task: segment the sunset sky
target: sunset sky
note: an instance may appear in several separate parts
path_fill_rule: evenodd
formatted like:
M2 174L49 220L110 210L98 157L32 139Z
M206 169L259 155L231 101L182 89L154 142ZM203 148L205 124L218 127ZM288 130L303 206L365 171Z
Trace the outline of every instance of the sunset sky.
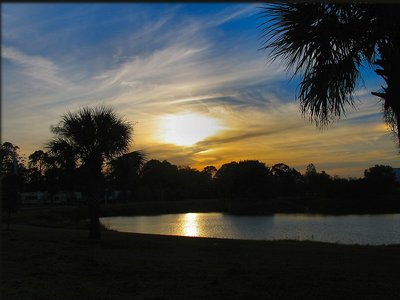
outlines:
M399 151L394 138L387 130L382 120L381 102L369 92L378 90L382 84L372 71L363 70L364 82L359 83L357 109L348 109L348 115L325 130L319 129L302 117L295 97L298 78L292 79L279 61L267 65L268 52L258 50L261 46L259 25L263 22L258 15L261 4L188 4L182 3L142 4L138 3L112 4L52 4L2 3L2 142L8 141L19 146L25 156L43 147L51 137L50 126L57 124L62 114L89 105L108 104L133 124L135 135L131 150L143 150L147 157L198 168L210 165L220 167L223 163L248 159L258 159L269 166L283 162L303 173L307 164L314 163L319 171L324 170L332 175L361 177L364 170L376 164L386 164L399 168Z

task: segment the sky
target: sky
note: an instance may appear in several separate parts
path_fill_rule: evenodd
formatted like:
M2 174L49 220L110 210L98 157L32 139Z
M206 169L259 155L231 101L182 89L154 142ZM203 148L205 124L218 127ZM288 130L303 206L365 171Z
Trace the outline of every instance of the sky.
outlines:
M295 91L300 78L293 78L279 61L268 63L268 51L261 51L260 4L254 3L196 3L125 3L121 4L101 3L72 3L68 4L46 3L8 3L1 5L2 29L1 51L2 67L2 95L1 126L2 142L7 141L19 146L22 154L28 155L36 150L43 149L51 136L50 127L57 124L64 113L76 111L85 106L109 105L134 127L134 141L129 150L143 150L149 159L167 160L177 165L201 169L208 165L220 166L231 161L257 159L271 166L277 163L284 163L303 172L309 163L313 163L317 170L344 177L361 177L364 170L377 164L399 167L399 148L382 120L382 104L369 92L378 90L382 82L369 69L363 69L363 79L358 86L356 108L348 108L347 115L325 129L317 128L301 115Z

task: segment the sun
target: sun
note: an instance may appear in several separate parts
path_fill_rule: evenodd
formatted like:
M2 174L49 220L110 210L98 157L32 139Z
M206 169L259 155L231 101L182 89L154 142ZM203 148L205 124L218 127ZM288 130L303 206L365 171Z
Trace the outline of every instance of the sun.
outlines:
M166 143L170 143L182 146L191 146L204 139L215 134L219 131L223 129L223 127L217 119L197 113L185 113L181 114L171 114L162 116L160 123L160 139Z

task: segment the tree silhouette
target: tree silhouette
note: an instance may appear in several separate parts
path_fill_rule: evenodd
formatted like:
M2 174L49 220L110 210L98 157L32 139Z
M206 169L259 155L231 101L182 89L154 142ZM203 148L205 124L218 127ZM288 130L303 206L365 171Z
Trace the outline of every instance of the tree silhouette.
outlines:
M52 201L55 194L60 191L66 191L71 192L75 190L78 179L77 176L77 164L78 156L76 148L72 143L65 139L57 137L48 143L47 147L49 150L47 160L47 169L45 174L48 190L51 196Z
M44 173L45 174L47 170L48 157L47 153L41 150L37 150L28 156L28 180L26 190L31 191L43 191L46 189Z
M259 199L265 197L267 197L270 192L268 189L269 185L269 179L271 175L271 170L263 163L257 160L243 160L245 161L234 162L236 161L222 165L215 175L216 180L223 195L232 198L236 197L250 199Z
M313 176L318 173L317 172L316 168L314 164L310 163L311 164L308 164L306 168L305 177L308 177Z
M161 162L161 161L153 159L146 162L143 166L141 173L141 181L143 185L146 189L150 189L153 193L154 197L160 200L173 200L176 196L175 192L179 184L179 178L178 167L165 160Z
M187 199L204 198L208 197L212 195L211 182L211 178L209 174L205 172L202 172L196 169L187 166L185 167L179 167L178 170L179 190L180 198Z
M23 174L25 170L24 163L24 159L19 153L19 147L9 142L4 142L0 147L0 175L3 176L10 174L16 173Z
M370 194L374 195L379 194L388 194L393 193L395 189L397 184L396 180L396 176L392 167L383 165L376 165L365 170L364 173L364 179L366 184L366 188Z
M48 154L49 158L48 159L48 163L59 168L68 170L75 169L77 164L77 151L76 147L66 139L62 138L54 138L48 145L49 152Z
M271 166L271 171L274 177L274 184L275 188L280 194L287 195L295 195L299 192L297 187L302 183L303 179L300 172L298 172L295 168L291 168L287 165L283 163L279 163Z
M208 175L206 176L208 176L210 180L214 178L218 170L217 169L215 166L207 166L203 168L202 172L206 174Z
M132 125L118 116L111 107L103 106L93 107L95 108L85 107L74 113L69 112L62 116L61 120L58 125L51 128L51 130L55 136L53 140L49 142L49 147L54 150L57 146L62 145L70 149L75 156L71 156L71 161L75 158L80 161L82 170L85 174L85 183L90 215L90 238L100 238L99 207L99 203L102 196L102 189L104 181L104 177L102 171L105 160L111 160L127 151L132 137ZM60 151L60 156L65 159L64 152Z
M311 120L319 126L327 125L331 121L339 118L345 111L347 105L354 106L354 92L357 82L361 79L360 68L364 66L377 67L374 72L383 78L385 84L380 92L371 92L383 100L383 108L385 120L397 135L400 146L400 33L400 4L393 4L328 3L283 3L267 5L263 8L262 15L264 19L262 35L264 43L262 49L272 49L271 60L281 58L289 70L294 70L294 75L302 74L298 95L303 114L308 114Z
M10 221L10 215L12 211L16 211L19 207L19 192L21 192L23 188L24 182L24 176L25 170L22 157L18 154L19 147L9 142L4 142L0 147L0 182L1 202L2 208L8 211L7 225L7 229L9 229Z
M146 154L142 151L134 151L118 157L115 159L110 161L109 164L108 178L111 183L111 187L117 190L130 191L132 192L137 186L139 183L139 179L140 171L145 161Z
M28 163L29 167L35 169L41 174L43 173L46 165L47 159L48 161L47 153L46 153L41 150L37 150L34 152L28 157L29 161Z

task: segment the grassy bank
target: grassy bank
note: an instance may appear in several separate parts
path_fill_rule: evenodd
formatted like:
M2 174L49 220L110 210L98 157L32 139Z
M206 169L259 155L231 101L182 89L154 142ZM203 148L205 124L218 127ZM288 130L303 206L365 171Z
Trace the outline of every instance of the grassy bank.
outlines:
M193 212L225 212L225 201L217 199L206 199L204 200L168 201L136 202L128 203L102 204L100 211L101 216L123 216L146 215L154 215ZM85 228L87 224L86 220L89 215L87 205L81 205L79 206L60 206L32 207L21 209L15 212L10 215L10 222L16 224L25 224L46 227L69 228L81 229ZM4 212L2 220L4 224L8 219L8 214Z
M86 230L40 228L14 225L9 232L2 231L2 299L179 299L400 299L400 246L349 246L312 242L278 241L273 242L174 237L152 235L104 232L101 242L88 241Z
M304 209L305 203L314 201L318 203L324 200L317 199L313 199L299 197L281 198L268 201L254 201L238 200L234 201L225 199L205 199L174 201L156 201L101 204L101 216L119 216L152 215L194 212L222 212L240 215L267 215L275 213L302 213L335 214L357 214L390 213L399 213L400 209L351 209L342 204L340 209L334 207L333 205L328 209L321 207L317 209ZM52 206L36 208L22 209L17 212L11 214L11 222L16 223L22 223L39 226L60 227L81 228L85 228L85 221L88 217L88 213L87 206L83 204L79 206ZM7 219L7 214L3 214L3 224ZM329 199L333 203L340 202L345 200L335 200ZM318 207L315 203L313 206Z

